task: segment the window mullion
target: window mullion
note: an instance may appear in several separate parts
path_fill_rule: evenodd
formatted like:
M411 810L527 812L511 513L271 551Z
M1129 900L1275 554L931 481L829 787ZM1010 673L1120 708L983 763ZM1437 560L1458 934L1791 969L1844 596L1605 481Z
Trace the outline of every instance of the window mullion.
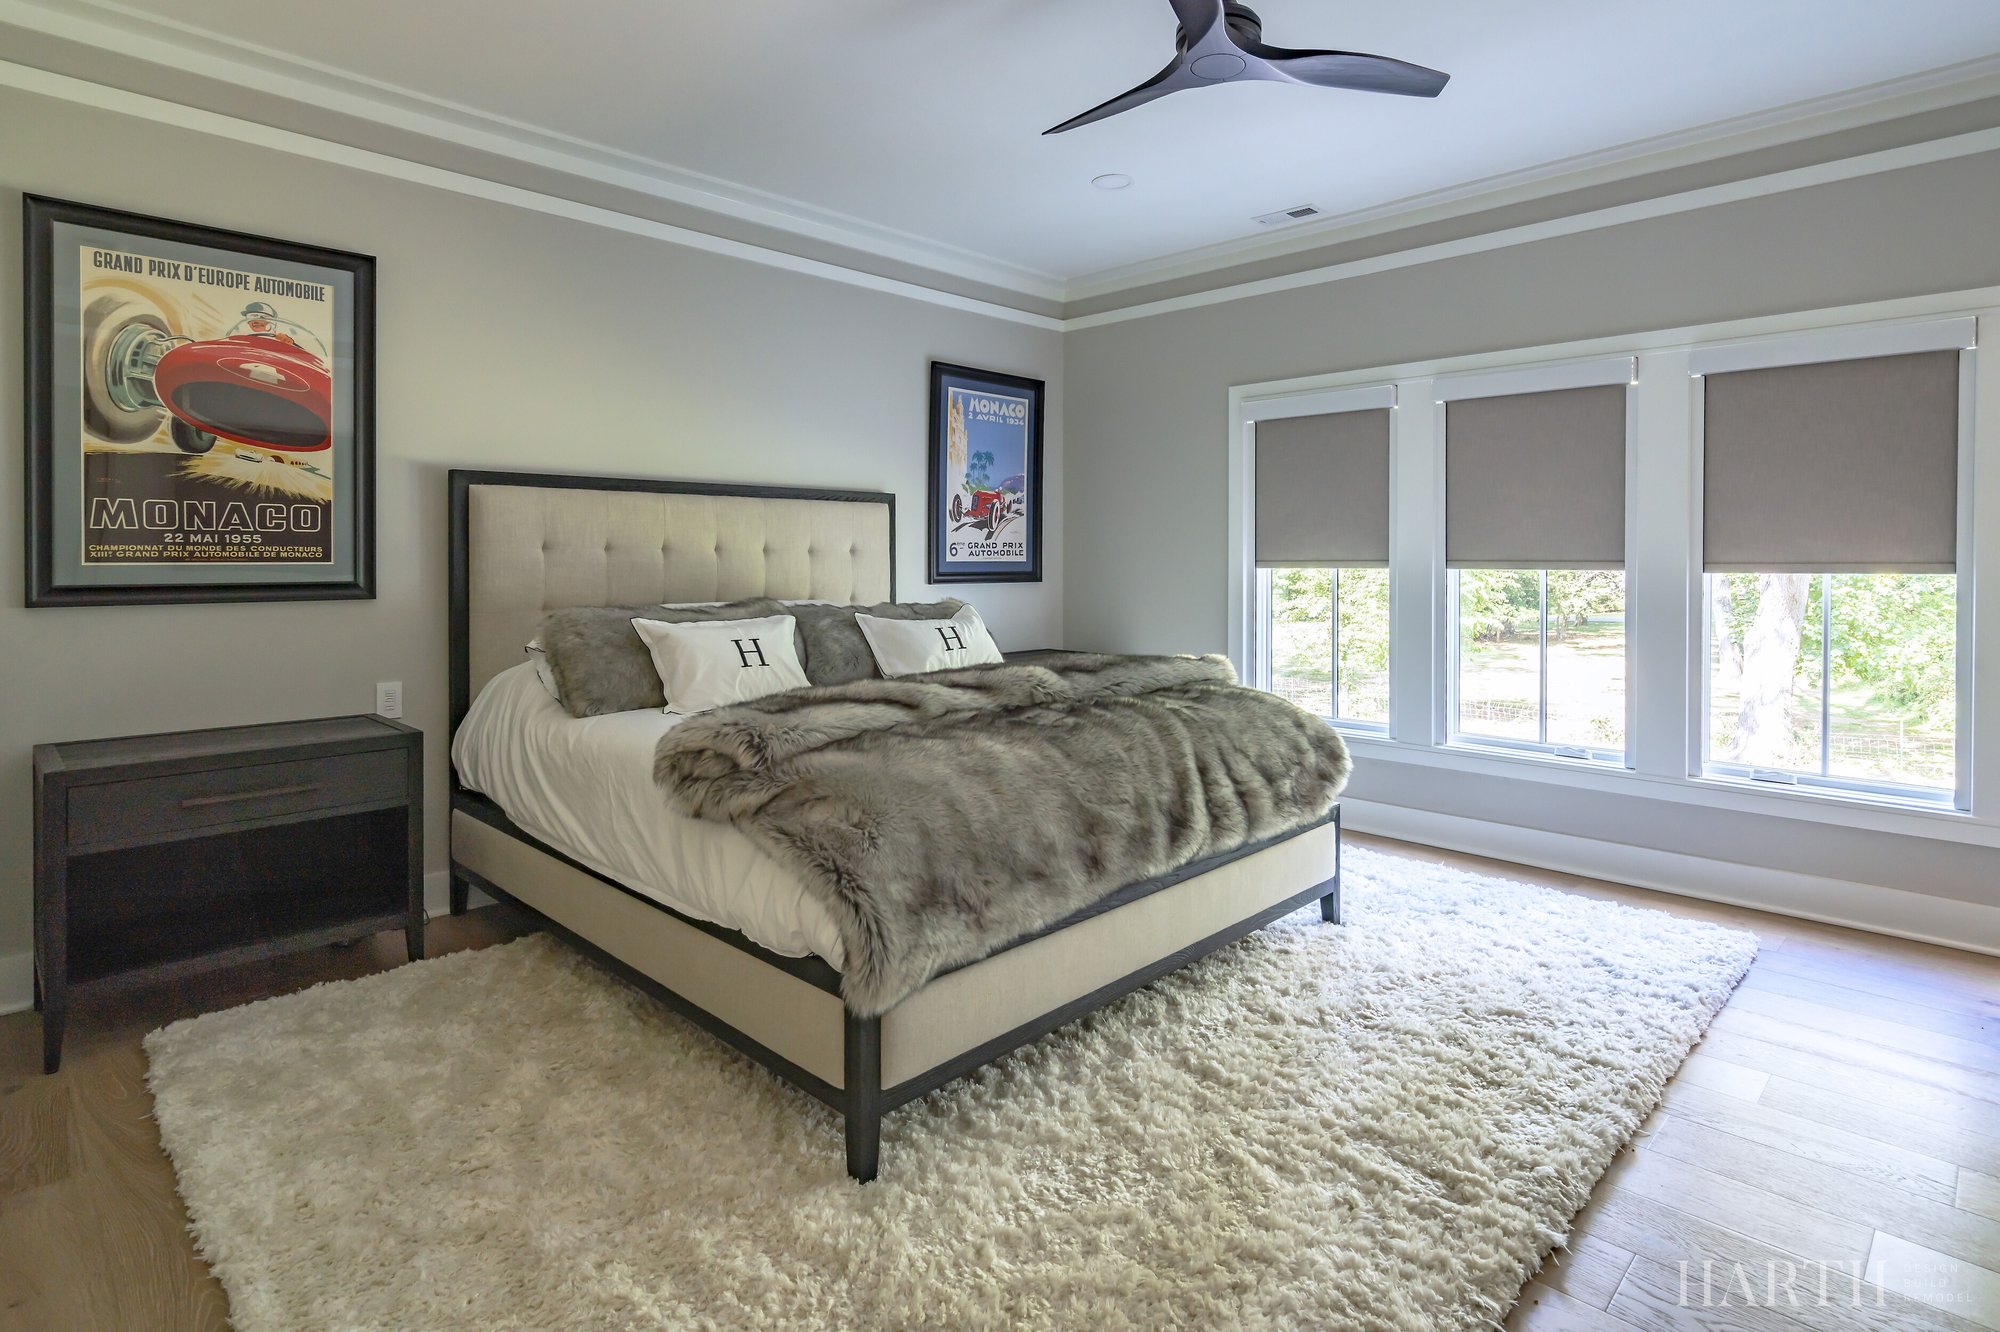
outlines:
M1542 570L1539 574L1540 622L1538 735L1539 743L1548 745L1548 713L1549 701L1548 678L1548 570Z
M1337 567L1330 570L1330 604L1329 627L1330 665L1330 713L1335 718L1342 716L1340 695L1342 679L1339 630L1340 618L1340 571Z
M1830 719L1833 574L1821 574L1820 578L1822 606L1822 659L1820 723L1821 727L1820 758L1820 775L1830 777Z

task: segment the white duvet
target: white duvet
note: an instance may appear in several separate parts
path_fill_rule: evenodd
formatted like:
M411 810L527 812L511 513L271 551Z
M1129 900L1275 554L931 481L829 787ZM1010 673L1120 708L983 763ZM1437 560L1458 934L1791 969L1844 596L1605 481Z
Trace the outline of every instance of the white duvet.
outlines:
M457 732L451 755L462 784L489 797L522 829L589 868L684 914L738 930L763 947L787 956L819 955L838 970L845 953L831 918L793 876L734 827L691 819L672 809L651 775L658 738L684 719L654 709L573 720L559 705L525 662L494 677L480 693Z

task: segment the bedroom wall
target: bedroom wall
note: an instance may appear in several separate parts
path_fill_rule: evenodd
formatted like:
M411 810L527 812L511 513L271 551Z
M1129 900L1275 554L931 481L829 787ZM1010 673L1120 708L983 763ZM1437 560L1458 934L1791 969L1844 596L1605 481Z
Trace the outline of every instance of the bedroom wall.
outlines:
M1225 650L1227 390L1237 385L2000 284L2000 256L1988 222L2000 213L2000 153L1966 157L1313 286L1072 331L1066 337L1067 457L1067 645L1145 651ZM1365 825L1635 881L1652 875L1663 886L1769 901L1824 915L1900 917L1930 909L1920 897L1828 903L1824 886L1833 882L1891 886L1950 903L1992 904L2000 873L2000 830L1984 827L1985 846L1776 816L1712 810L1643 795L1582 792L1542 783L1382 762L1360 764L1351 789ZM1627 850L1696 857L1677 866ZM1991 945L2000 947L2000 914L1990 915Z
M1048 380L1046 583L968 589L1005 647L1052 646L1062 630L1061 333L874 291L12 89L0 91L0 123L10 127L0 165L0 310L22 309L20 192L27 191L368 253L378 257L378 597L373 602L26 610L23 606L21 449L0 449L0 675L10 687L0 718L0 767L11 773L0 801L0 1004L26 1001L31 922L30 751L35 742L371 711L376 680L402 680L408 720L425 728L429 747L428 864L445 867L446 469L455 466L603 472L697 479L893 490L899 498L899 595L922 598L927 362L935 357ZM22 352L18 313L0 321L0 422L21 420Z

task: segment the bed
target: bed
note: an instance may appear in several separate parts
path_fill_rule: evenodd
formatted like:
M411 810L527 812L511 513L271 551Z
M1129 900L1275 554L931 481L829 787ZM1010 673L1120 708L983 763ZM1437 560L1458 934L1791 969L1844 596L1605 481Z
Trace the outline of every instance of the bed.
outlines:
M987 955L940 971L886 1012L862 1017L842 1000L839 938L773 861L732 827L635 816L651 793L630 774L672 721L649 712L569 722L524 666L523 648L548 612L560 608L726 600L752 596L862 604L895 599L895 505L890 493L718 485L596 476L454 470L450 475L450 714L453 736L451 835L452 912L464 911L471 888L535 911L580 949L844 1116L848 1174L866 1182L878 1171L884 1114L1314 900L1329 923L1339 921L1339 806L1305 826L1122 888ZM602 799L562 801L565 766L609 782Z

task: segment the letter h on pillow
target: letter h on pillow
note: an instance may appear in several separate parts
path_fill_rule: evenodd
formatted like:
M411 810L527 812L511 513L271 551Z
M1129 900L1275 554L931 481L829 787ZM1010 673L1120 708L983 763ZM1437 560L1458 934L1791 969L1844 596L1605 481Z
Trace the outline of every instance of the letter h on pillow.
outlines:
M779 615L756 619L676 623L634 618L631 625L648 647L661 682L668 712L690 715L810 684L798 656L794 616Z
M870 646L882 676L891 677L969 666L1001 663L1004 658L976 610L968 604L947 620L899 620L859 614L855 618Z

